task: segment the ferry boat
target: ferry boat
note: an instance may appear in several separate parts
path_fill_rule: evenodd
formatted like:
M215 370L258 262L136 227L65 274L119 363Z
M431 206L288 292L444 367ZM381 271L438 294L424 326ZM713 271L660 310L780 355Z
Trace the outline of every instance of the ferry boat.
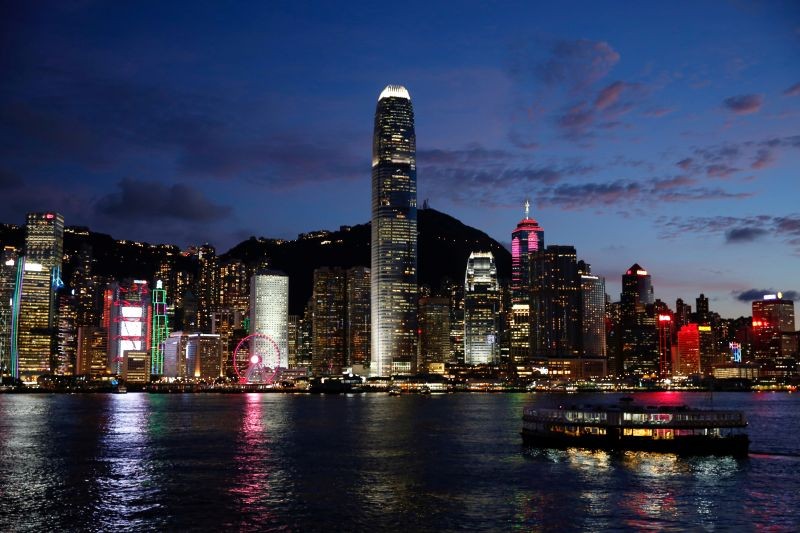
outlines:
M557 408L528 407L524 409L522 436L524 444L545 447L578 447L613 450L636 450L675 453L691 455L724 455L747 456L750 441L744 429L748 425L744 413L737 411L695 409L685 406L647 406L633 405L632 399L626 398L617 405L561 406Z

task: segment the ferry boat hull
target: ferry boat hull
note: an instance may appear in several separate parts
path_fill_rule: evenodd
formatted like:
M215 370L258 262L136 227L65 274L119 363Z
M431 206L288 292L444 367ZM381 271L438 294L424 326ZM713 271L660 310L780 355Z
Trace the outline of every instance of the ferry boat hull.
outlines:
M739 457L744 457L748 455L749 447L749 439L747 435L737 435L726 437L691 436L674 439L653 439L645 437L626 437L610 435L599 436L591 435L571 436L555 433L541 433L523 430L521 434L525 446L562 449L573 447L598 450L619 451L642 451L664 453L672 453L682 455L727 455Z
M748 424L742 412L733 411L693 409L686 406L633 406L630 398L618 406L599 405L550 408L527 407L523 413L522 439L526 445L557 448L576 447L617 451L628 450L674 453L686 455L723 455L746 456L749 449L749 439L744 430Z

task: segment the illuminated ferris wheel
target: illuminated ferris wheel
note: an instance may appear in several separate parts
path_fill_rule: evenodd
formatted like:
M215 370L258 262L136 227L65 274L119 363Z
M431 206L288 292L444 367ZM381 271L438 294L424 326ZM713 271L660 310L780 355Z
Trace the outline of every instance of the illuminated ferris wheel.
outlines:
M280 359L280 350L276 342L268 335L260 333L253 333L242 339L237 345L233 354L233 365L234 371L240 383L260 383L269 384L273 383L279 371ZM240 368L240 357L244 364Z

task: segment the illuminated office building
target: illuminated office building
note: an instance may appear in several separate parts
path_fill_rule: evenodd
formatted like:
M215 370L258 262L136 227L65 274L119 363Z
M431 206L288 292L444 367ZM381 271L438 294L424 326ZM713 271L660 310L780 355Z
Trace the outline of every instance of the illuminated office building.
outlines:
M368 366L370 362L370 331L371 327L370 310L371 270L364 267L354 267L347 270L347 318L346 322L347 366Z
M634 374L653 374L660 372L660 357L658 345L657 319L654 308L654 295L650 274L638 264L633 264L622 277L621 310L621 335L623 368L625 373Z
M4 375L10 376L11 370L12 313L16 279L18 255L15 248L7 245L0 254L0 381Z
M265 270L252 276L250 284L250 334L264 334L271 338L277 347L279 353L275 353L271 343L263 345L267 351L264 355L263 366L271 369L288 367L288 317L289 277L281 272ZM254 343L251 343L251 352L256 351L252 349Z
M105 328L96 326L78 326L78 336L76 366L76 375L83 375L96 377L106 373L107 369L108 332Z
M421 372L427 372L431 370L431 365L442 365L449 360L451 350L450 341L450 298L430 297L421 297L419 301L419 354L418 367Z
M792 300L782 298L782 293L764 295L762 300L752 301L752 316L753 350L756 361L760 363L775 363L777 359L793 355L796 350L794 303Z
M400 85L389 85L380 93L375 115L372 159L371 240L371 331L372 344L370 372L374 377L416 372L417 298L417 220L416 147L413 109L408 91Z
M59 213L28 213L26 223L25 256L19 261L13 312L12 355L14 362L13 374L24 381L34 382L39 375L53 371L56 365L57 337L57 323L56 292L62 287L61 272L63 253L64 219Z
M199 265L199 275L197 291L197 316L196 320L197 328L203 332L211 332L213 313L216 310L219 292L219 273L218 259L216 255L214 247L206 243L200 247L197 253Z
M497 277L497 271L493 254L489 252L472 252L468 260L465 277L464 306L464 353L465 363L472 365L496 362L499 356L499 320L501 293Z
M535 219L530 218L529 213L530 203L525 201L525 215L512 233L511 244L512 262L511 297L510 332L510 355L513 361L519 363L530 357L531 353L530 343L531 299L531 281L530 277L531 269L530 260L531 254L544 249L544 231Z
M149 314L151 297L147 280L127 280L121 283L114 282L110 285L106 293L108 316L108 367L112 374L122 374L125 355L126 351L145 352L150 348L150 327Z
M312 370L315 375L338 375L346 365L346 312L347 308L346 295L347 280L345 270L338 267L333 268L323 267L314 270L312 299L313 303L313 324L312 328L313 342Z
M223 375L224 368L221 339L219 335L199 333L186 334L185 351L185 376L180 376L193 380L204 380L210 383Z
M584 356L605 358L607 353L606 348L606 325L605 321L606 309L605 279L588 273L580 274L582 307L581 319L582 323L582 350Z
M579 273L576 250L573 246L553 245L533 253L531 259L531 282L532 286L531 301L531 308L534 312L531 317L531 339L534 357L576 357L581 355L583 331L581 324L582 305L581 300L581 281Z
M700 334L698 325L695 323L689 323L681 327L677 334L678 344L678 366L680 374L687 376L700 373L701 369L700 358Z

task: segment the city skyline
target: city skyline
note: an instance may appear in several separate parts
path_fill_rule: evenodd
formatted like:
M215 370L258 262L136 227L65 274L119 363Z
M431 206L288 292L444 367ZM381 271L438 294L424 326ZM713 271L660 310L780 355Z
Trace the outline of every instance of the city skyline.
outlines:
M190 18L168 4L157 18L146 6L58 4L47 10L17 5L7 20L10 53L0 61L10 75L2 84L0 189L6 199L0 221L20 224L27 212L53 210L64 214L68 225L84 225L120 238L186 244L210 241L222 250L251 235L292 238L301 232L367 222L371 104L375 92L388 83L402 83L414 93L417 114L419 198L507 244L527 197L533 202L531 214L547 229L549 243L574 246L616 301L626 266L638 262L652 274L656 296L670 303L705 293L722 316L748 315L752 290L797 291L799 217L795 203L800 86L797 78L798 6L788 3L668 7L576 5L578 14L569 16L552 7L511 4L504 11L470 3L458 14L440 7L410 3L406 12L393 14L389 28L377 24L391 6L351 6L352 11L325 6L241 6L223 13L200 5ZM406 46L375 47L383 32L411 32L415 35ZM211 47L204 40L208 34L221 43ZM359 38L342 40L339 29Z

